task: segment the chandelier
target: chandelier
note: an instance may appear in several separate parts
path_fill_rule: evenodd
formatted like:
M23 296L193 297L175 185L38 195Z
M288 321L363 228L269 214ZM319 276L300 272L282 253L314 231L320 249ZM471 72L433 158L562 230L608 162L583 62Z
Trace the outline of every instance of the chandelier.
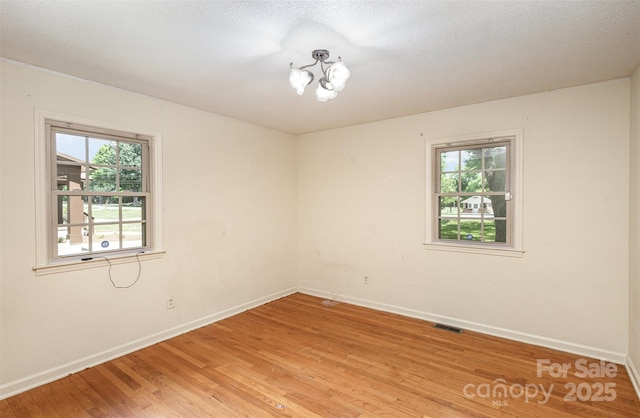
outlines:
M314 63L297 68L293 68L293 63L290 64L291 70L289 81L290 85L297 91L298 95L302 95L305 88L314 80L314 74L305 69L316 65L319 61L322 72L322 78L320 78L316 92L316 97L318 101L325 102L336 97L338 92L342 90L345 86L346 81L350 76L350 71L342 62L339 56L337 62L331 61L326 61L329 57L329 51L322 49L312 51L312 56L315 60Z

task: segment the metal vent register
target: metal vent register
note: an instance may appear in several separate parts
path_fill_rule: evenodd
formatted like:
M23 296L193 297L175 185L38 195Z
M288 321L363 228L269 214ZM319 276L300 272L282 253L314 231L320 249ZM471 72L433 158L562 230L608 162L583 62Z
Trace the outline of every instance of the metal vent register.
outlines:
M460 334L464 331L462 329L451 326L446 325L442 324L435 324L434 328L436 328L459 334Z

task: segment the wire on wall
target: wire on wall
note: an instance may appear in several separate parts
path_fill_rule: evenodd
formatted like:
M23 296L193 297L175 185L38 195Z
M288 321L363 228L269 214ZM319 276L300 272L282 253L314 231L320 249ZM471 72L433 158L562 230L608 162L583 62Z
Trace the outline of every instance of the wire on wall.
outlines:
M138 272L136 277L134 281L130 284L125 286L121 286L117 285L116 284L113 279L111 273L112 264L110 260L106 257L102 257L109 263L108 275L111 282L114 288L121 289L125 289L130 288L135 285L138 281L140 277L141 273L141 263L139 257L140 253L136 253L136 257L138 264Z

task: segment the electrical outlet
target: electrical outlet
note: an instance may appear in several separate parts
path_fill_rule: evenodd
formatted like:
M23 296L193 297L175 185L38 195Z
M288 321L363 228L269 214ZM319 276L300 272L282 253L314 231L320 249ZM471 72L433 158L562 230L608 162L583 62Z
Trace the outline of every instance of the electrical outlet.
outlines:
M364 276L363 283L364 284L369 284L369 280L368 276Z
M175 308L175 301L173 297L170 297L167 302L167 309L171 309Z

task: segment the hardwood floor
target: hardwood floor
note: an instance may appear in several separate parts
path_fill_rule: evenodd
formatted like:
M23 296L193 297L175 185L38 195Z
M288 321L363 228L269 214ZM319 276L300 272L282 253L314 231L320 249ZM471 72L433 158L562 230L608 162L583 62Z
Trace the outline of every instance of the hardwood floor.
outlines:
M242 416L355 417L383 416L390 417L483 417L506 416L533 417L640 417L640 404L624 367L602 364L596 360L467 331L457 334L434 328L432 323L341 303L334 305L309 295L295 294L257 308L67 377L0 402L0 417L228 417ZM538 360L550 359L545 365L538 377ZM585 370L596 377L581 377Z

